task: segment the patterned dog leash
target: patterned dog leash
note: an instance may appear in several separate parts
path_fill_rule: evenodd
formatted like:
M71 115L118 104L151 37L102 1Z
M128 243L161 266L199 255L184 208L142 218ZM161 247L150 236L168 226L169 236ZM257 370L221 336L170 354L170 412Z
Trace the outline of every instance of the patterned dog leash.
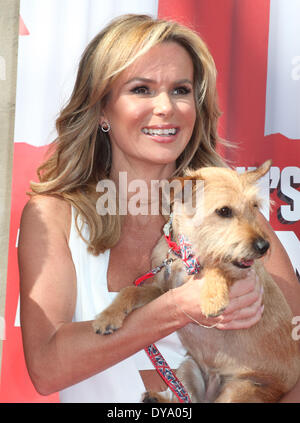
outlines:
M156 369L156 370L175 395L180 403L191 403L191 400L187 392L184 387L170 367L165 359L159 351L155 344L152 344L144 349ZM169 220L164 227L164 235L169 247L169 252L173 252L177 257L182 259L186 267L187 274L193 274L198 273L201 267L197 260L194 256L191 249L191 244L187 242L187 241L183 235L179 235L179 246L172 240L171 236L172 214ZM168 268L174 259L170 258L166 258L161 265L154 268L149 272L140 277L134 282L137 287L147 279L148 279L154 276L165 267Z
M180 403L191 403L190 397L184 387L166 361L154 343L144 349L158 373L169 387L175 395ZM139 278L134 282L137 287L144 282L143 281L152 277L167 265L167 260L169 264L173 259L169 259L164 261L162 265L157 267L153 269L149 272Z

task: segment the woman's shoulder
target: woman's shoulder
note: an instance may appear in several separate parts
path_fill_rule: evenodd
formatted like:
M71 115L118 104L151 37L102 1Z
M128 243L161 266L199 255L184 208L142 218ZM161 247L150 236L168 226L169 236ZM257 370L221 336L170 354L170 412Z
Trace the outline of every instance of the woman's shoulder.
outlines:
M50 228L50 227L56 231L63 231L68 236L70 231L71 217L71 208L70 203L61 197L52 195L33 195L26 204L23 210L21 220L21 226L36 226L38 222L43 223L43 228Z

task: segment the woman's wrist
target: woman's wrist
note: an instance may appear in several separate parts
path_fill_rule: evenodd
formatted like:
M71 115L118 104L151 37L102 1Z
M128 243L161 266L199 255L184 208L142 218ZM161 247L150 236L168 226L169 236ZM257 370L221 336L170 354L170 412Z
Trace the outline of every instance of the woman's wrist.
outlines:
M176 330L177 330L185 326L189 321L188 317L184 314L182 308L180 304L180 297L178 294L178 290L179 289L175 288L170 290L164 295L168 296L168 302L172 317L172 319L176 326Z
M211 328L215 327L223 321L223 316L211 317L207 317L202 313L201 309L201 305L200 301L186 301L186 289L188 289L188 283L179 287L170 290L170 299L173 308L174 318L178 323L177 330L183 327L188 324L193 323L201 327L207 328ZM197 281L192 281L193 284ZM190 291L188 294L191 295ZM199 292L196 293L199 295Z
M181 328L190 323L195 323L201 326L205 324L210 325L214 323L209 323L208 320L202 313L199 305L199 309L197 315L193 316L187 312L190 311L185 309L188 308L183 306L182 293L180 287L168 290L170 298L171 306L173 311L174 317L174 321L177 322L177 330Z

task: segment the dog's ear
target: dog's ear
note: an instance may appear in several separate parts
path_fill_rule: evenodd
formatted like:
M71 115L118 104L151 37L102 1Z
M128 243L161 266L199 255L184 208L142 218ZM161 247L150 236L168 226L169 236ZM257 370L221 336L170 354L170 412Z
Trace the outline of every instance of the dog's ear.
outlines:
M269 170L272 164L272 160L268 160L265 162L255 170L244 172L246 173L241 174L242 177L246 179L248 183L254 183L260 178L266 174Z

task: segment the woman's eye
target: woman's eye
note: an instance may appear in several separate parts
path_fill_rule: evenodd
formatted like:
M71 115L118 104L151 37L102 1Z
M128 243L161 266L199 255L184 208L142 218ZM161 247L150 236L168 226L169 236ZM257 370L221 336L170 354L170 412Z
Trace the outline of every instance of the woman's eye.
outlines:
M191 89L187 87L181 86L183 87L178 87L173 90L173 93L176 95L185 95L190 93L191 91Z
M147 87L145 86L139 86L141 87L136 87L131 90L131 92L133 92L135 94L147 94L149 91Z

